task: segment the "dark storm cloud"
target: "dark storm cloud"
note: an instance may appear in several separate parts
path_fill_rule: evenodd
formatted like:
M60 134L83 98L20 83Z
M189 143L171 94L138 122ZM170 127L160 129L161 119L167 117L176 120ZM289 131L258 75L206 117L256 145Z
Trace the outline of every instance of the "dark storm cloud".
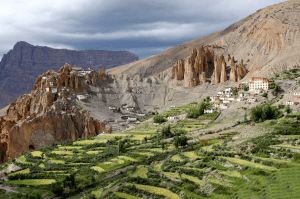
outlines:
M189 0L188 1L176 0L161 1L155 0L91 0L87 1L79 0L56 0L46 1L30 0L26 1L16 0L14 1L4 1L1 3L0 14L1 19L0 24L2 28L0 32L0 57L9 50L10 50L17 41L26 41L34 45L49 46L55 48L64 48L80 50L89 49L124 50L129 50L143 58L159 53L171 47L187 41L195 39L225 28L231 24L266 6L281 2L280 0L217 0L211 1Z

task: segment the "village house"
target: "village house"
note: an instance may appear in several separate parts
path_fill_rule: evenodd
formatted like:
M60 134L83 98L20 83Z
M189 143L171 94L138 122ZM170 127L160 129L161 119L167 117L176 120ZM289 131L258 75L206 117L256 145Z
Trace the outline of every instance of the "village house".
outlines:
M50 78L45 76L41 78L44 80L50 79Z
M223 104L227 104L231 102L227 100L223 100Z
M77 99L80 100L85 100L87 97L84 95L77 95Z
M299 103L300 102L295 102L289 101L285 103L287 104L285 105L298 105Z
M129 111L134 111L136 109L133 107L127 107L126 110Z
M169 107L171 108L171 109L176 107L177 106L173 105Z
M53 82L49 82L50 86L53 86Z
M251 103L256 102L256 99L254 98L250 98L246 100L248 101L247 102Z
M214 106L216 108L220 107L220 103L215 103Z
M227 109L228 107L228 105L222 104L220 104L220 108L223 109Z
M224 90L224 94L228 95L232 95L233 93L233 89L235 88L231 87L226 87Z
M274 81L270 81L266 78L258 77L252 77L250 82L249 83L249 89L250 91L254 91L258 89L267 90L269 90L270 86L270 83Z
M223 95L223 91L218 91L218 95Z
M294 92L294 95L300 95L300 92Z
M248 82L243 82L239 84L237 88L238 92L239 91L243 90L245 86L248 86Z
M205 108L204 113L214 113L214 109L206 109Z
M176 116L170 116L166 119L168 119L168 121L178 120L178 117Z
M110 105L109 110L116 110L117 108L113 106L111 106Z
M236 99L233 97L228 97L227 100L230 101L234 101Z
M127 121L137 121L137 118L135 117L132 118L128 117Z
M145 116L145 114L137 114L137 116Z

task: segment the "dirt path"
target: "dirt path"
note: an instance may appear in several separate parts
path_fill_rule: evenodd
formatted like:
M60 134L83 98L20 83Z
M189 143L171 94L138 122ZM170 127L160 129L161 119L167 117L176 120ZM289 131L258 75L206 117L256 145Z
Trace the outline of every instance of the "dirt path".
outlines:
M1 190L5 190L7 194L8 193L19 193L19 192L15 190L11 187L7 185L4 185L0 184L0 188Z

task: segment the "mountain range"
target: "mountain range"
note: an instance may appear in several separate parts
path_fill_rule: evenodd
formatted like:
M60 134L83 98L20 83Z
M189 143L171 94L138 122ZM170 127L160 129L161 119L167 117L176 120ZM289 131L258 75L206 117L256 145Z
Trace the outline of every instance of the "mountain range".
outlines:
M85 50L79 51L63 49L54 49L49 47L35 46L22 41L16 43L12 50L4 55L0 63L0 108L4 107L15 100L20 95L30 93L37 76L51 69L53 70L57 70L66 63L78 66L81 66L85 69L91 67L97 70L103 68L107 69L132 62L138 60L139 58L131 52L125 51L90 50Z

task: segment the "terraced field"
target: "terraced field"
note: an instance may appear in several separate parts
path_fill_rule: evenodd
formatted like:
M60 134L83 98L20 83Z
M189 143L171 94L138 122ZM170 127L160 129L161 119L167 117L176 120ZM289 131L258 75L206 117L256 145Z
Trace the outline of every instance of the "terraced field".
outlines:
M7 175L9 179L5 184L23 187L17 188L26 193L30 193L40 190L44 198L57 196L75 199L92 197L112 199L117 198L210 198L218 199L247 198L285 198L297 198L300 193L299 181L300 177L300 155L296 152L290 151L291 147L297 148L300 137L292 134L279 136L278 127L274 128L274 132L267 134L257 134L257 136L241 140L231 138L240 135L244 130L238 132L234 129L226 130L222 137L211 134L210 139L202 140L199 135L196 141L179 146L175 144L175 137L190 136L188 132L183 131L178 135L174 135L180 121L171 125L171 139L162 137L161 128L149 123L144 126L119 134L114 134L102 137L83 139L55 144L30 152L26 152L14 163L22 168ZM200 121L182 120L184 125L192 125ZM287 128L291 125L283 122L280 127ZM8 168L8 165L4 165L0 168ZM266 122L264 126L272 127ZM7 196L11 197L5 194L1 199ZM286 145L288 140L290 146ZM72 185L74 181L76 186Z

